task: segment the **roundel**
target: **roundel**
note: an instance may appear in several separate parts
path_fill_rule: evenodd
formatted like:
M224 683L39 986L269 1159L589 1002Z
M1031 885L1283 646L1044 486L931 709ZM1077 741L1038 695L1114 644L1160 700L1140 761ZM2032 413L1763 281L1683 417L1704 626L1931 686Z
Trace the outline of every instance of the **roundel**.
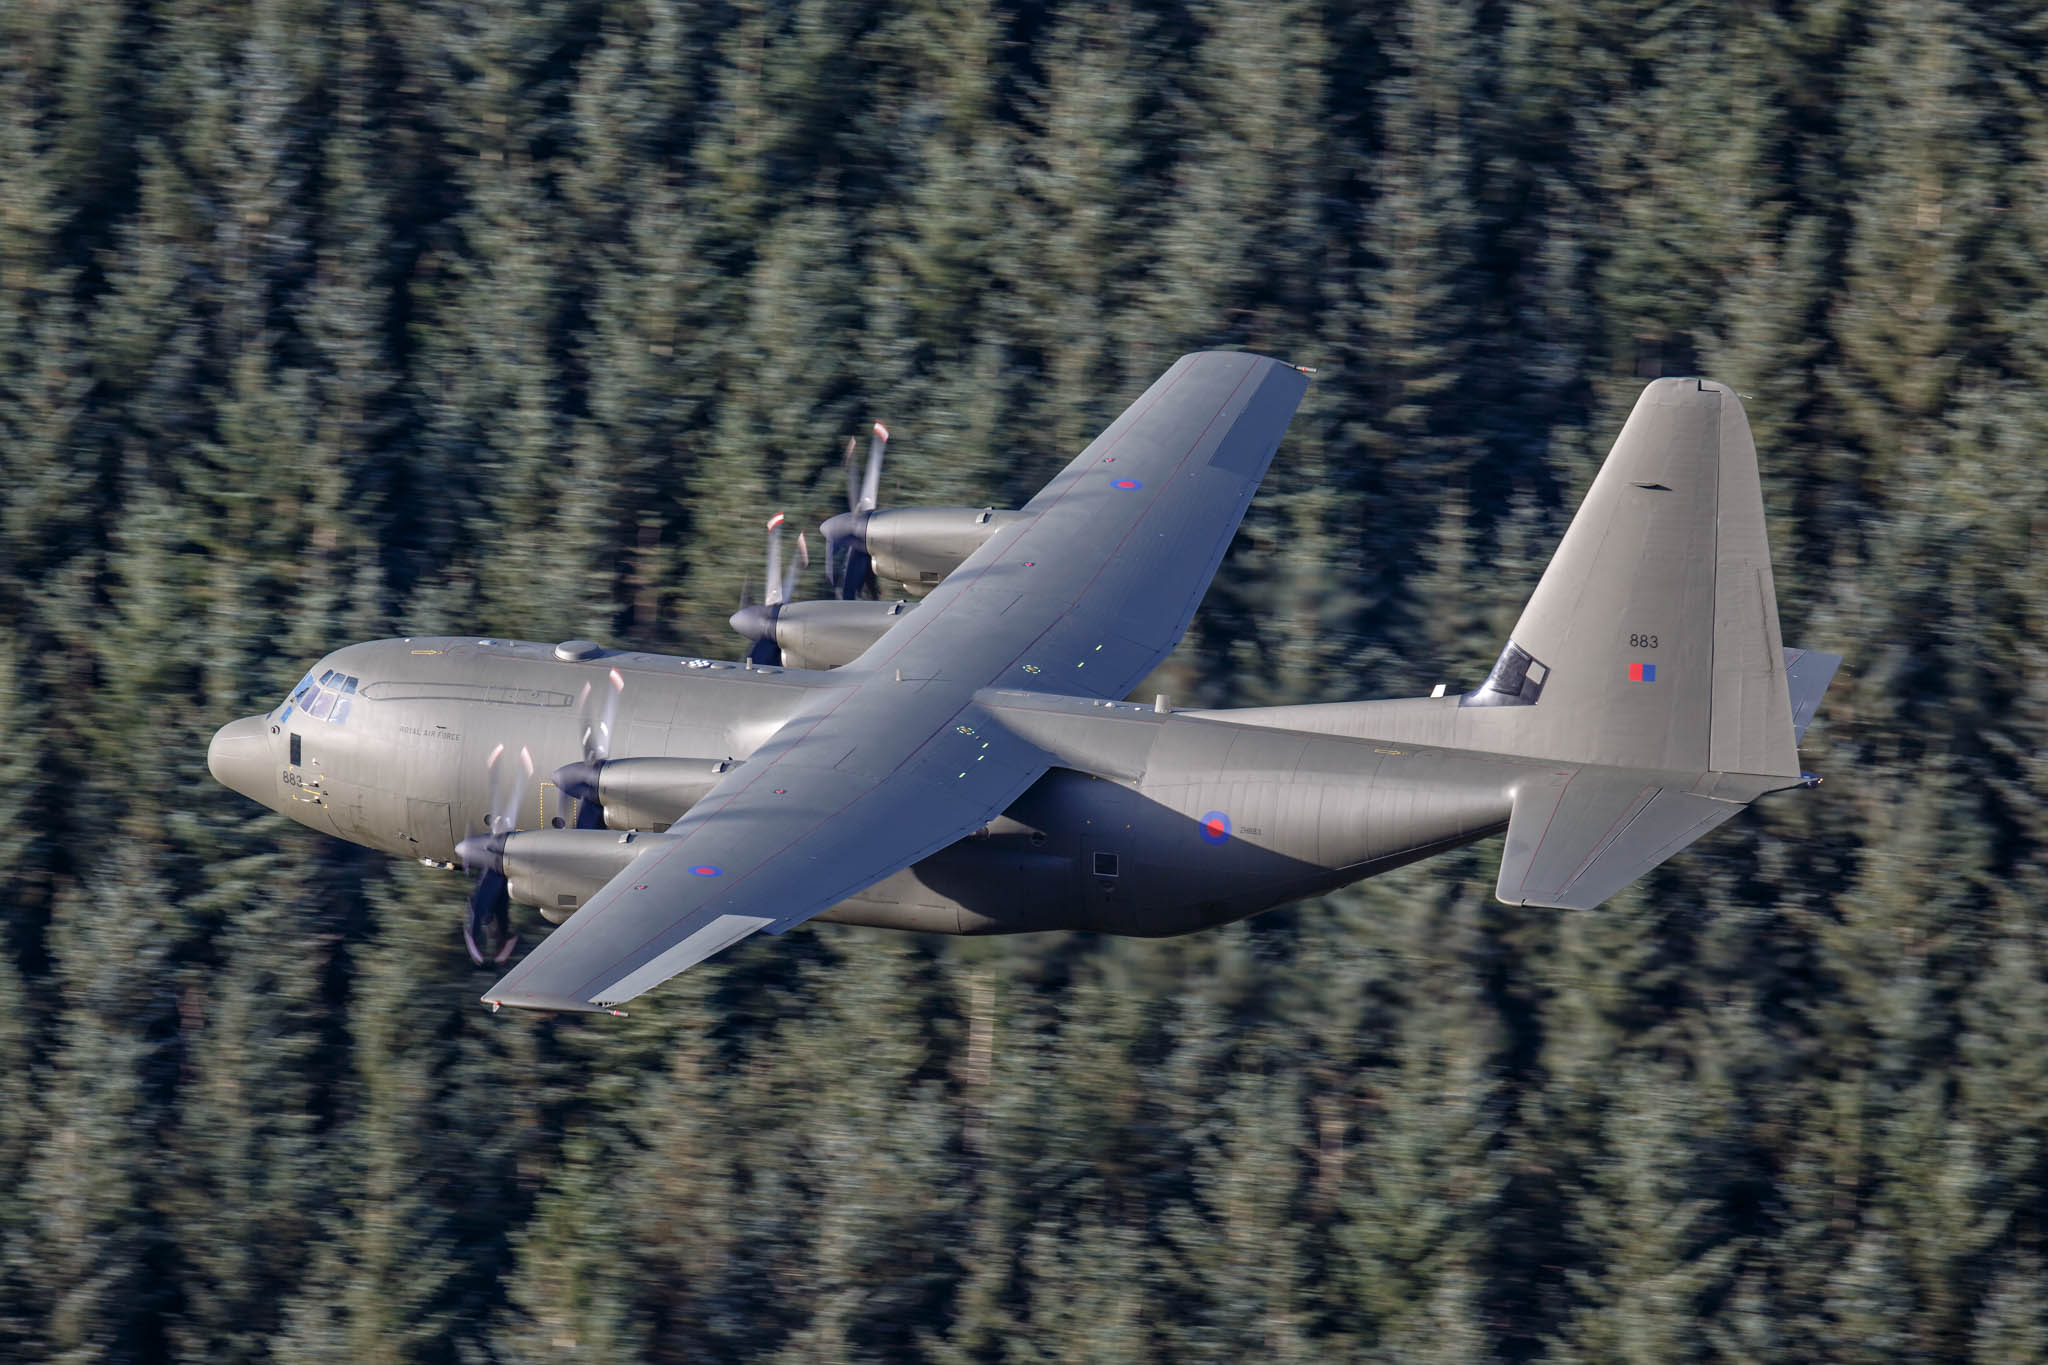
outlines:
M1129 478L1121 478L1112 481L1112 486L1120 490L1130 491L1141 489L1143 485L1141 481Z
M691 868L692 874L701 877L716 877L721 875L721 869L714 865L702 864Z
M1201 817L1200 831L1203 841L1213 845L1220 845L1228 842L1232 832L1232 823L1227 813L1220 811L1212 811Z

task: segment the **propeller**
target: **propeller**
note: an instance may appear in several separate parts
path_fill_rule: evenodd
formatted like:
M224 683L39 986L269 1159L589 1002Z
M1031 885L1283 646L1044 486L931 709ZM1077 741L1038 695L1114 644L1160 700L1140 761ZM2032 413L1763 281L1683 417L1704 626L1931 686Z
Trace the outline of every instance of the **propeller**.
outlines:
M455 849L465 867L478 873L468 904L462 935L472 960L481 967L488 958L499 965L508 960L518 941L511 931L509 890L502 863L507 838L517 826L517 817L535 770L530 752L523 746L517 757L516 770L506 779L499 764L506 754L505 745L498 744L487 759L489 786L487 832L460 840Z
M754 642L748 653L748 661L757 666L781 666L781 650L776 638L776 628L782 606L792 600L799 569L809 567L807 538L800 534L798 542L799 563L792 563L785 572L782 562L781 538L786 516L778 512L768 523L766 601L761 604L748 603L744 583L740 608L728 619L736 632Z
M552 777L561 795L578 800L576 829L604 829L605 821L599 795L599 774L611 751L619 701L625 685L622 675L616 667L609 669L601 686L586 681L577 701L583 718L580 759L557 769Z
M872 564L866 545L868 516L877 506L881 472L889 431L881 422L874 422L872 428L868 460L863 473L856 480L855 463L856 438L850 438L845 457L849 511L826 520L820 528L826 539L828 578L843 600L855 600L873 583Z

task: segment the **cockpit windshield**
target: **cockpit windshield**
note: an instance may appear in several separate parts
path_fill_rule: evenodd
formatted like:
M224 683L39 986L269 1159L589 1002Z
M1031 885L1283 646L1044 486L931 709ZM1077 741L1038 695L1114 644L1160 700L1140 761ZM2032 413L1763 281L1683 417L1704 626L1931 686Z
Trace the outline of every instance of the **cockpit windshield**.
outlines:
M317 676L309 672L288 698L279 717L280 723L289 719L296 708L310 718L338 724L346 720L358 687L358 678L329 668Z

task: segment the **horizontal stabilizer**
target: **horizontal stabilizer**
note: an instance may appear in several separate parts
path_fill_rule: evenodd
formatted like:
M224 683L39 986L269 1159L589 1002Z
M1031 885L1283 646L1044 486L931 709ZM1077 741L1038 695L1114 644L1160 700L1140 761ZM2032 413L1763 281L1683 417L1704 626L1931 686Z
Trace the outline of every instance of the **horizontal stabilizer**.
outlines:
M1744 808L1744 803L1721 800L1660 787L1633 774L1589 768L1524 785L1514 799L1496 896L1507 904L1590 910Z
M1790 696L1795 743L1801 742L1811 720L1842 661L1842 656L1818 651L1784 648L1783 653Z

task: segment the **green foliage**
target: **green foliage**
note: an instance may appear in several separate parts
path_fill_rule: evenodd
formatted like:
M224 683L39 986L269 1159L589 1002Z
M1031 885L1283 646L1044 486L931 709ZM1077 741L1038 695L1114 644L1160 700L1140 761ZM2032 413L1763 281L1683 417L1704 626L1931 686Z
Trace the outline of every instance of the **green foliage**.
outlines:
M61 1360L422 1361L1687 1360L2039 1360L2048 1349L2048 545L2048 187L2042 22L2025 5L1532 3L987 5L979 0L461 4L275 0L179 5L0 6L0 881L0 1358ZM723 624L775 509L807 524L840 508L845 438L878 417L896 433L884 502L1015 505L1183 349L1257 347L1321 372L1196 626L1155 686L1215 705L1413 693L1477 682L1645 376L1700 367L1743 393L1763 463L1787 641L1849 656L1803 755L1827 787L1753 811L1594 915L1509 911L1485 899L1491 856L1467 852L1188 941L924 941L826 927L740 947L616 1021L486 1016L456 934L460 881L318 841L210 783L205 739L340 641L440 627L732 655Z

